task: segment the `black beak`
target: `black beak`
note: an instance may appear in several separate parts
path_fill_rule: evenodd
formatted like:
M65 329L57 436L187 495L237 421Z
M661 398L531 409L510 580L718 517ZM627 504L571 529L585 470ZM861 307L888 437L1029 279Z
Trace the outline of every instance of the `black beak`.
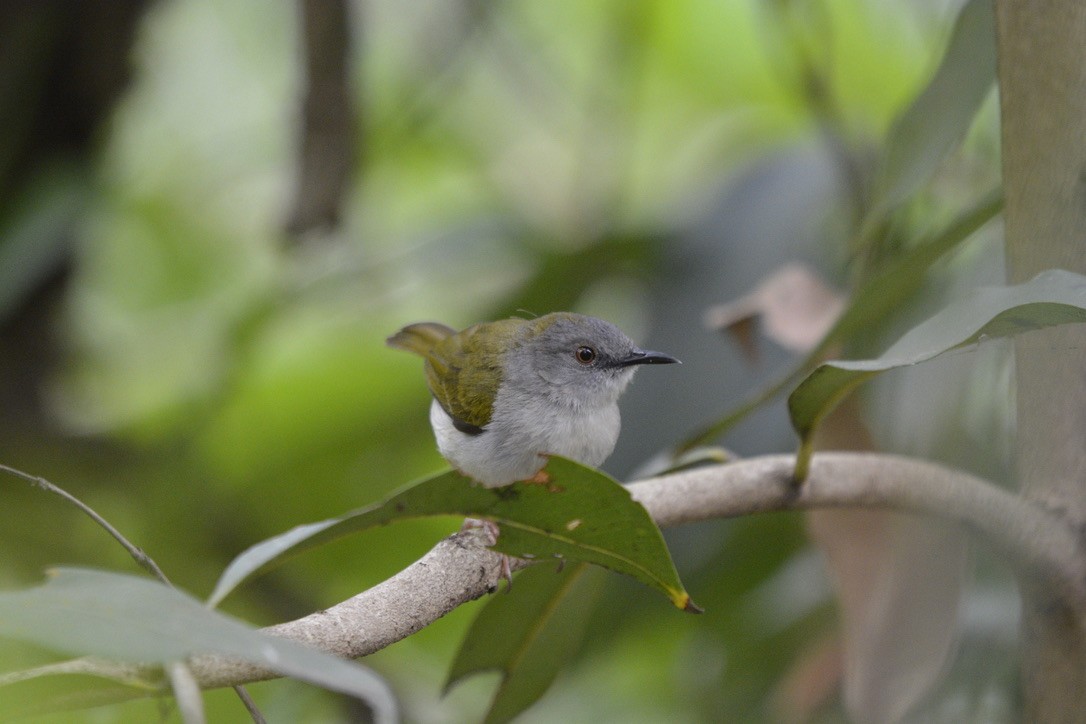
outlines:
M620 367L643 364L670 364L674 363L681 364L680 360L666 354L658 352L642 350L635 348L628 356L622 359L616 360L615 366Z

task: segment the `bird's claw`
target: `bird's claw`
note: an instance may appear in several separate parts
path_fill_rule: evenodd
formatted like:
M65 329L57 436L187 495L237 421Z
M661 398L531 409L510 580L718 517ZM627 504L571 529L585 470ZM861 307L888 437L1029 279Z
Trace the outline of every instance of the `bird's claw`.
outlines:
M462 532L473 529L481 529L485 537L485 542L488 547L496 544L500 533L500 528L495 522L485 519L466 518L461 527ZM512 585L512 575L510 559L508 555L500 553L499 580L503 579L507 581L506 593L510 592Z

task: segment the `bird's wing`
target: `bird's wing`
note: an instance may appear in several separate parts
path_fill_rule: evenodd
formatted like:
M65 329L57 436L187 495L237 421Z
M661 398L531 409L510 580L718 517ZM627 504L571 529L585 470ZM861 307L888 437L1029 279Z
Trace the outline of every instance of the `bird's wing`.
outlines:
M491 419L493 403L502 379L502 351L508 348L509 339L518 334L525 320L509 319L475 325L459 332L439 323L426 322L409 325L387 339L388 346L409 351L424 357L428 385L433 396L453 421L456 428L468 434L480 434Z
M476 325L444 339L433 347L427 359L426 371L430 388L435 398L452 419L457 429L469 434L479 434L490 421L493 410L493 404L502 380L503 350L507 349L510 337L515 336L523 320L512 319Z
M476 419L458 401L458 396L450 392L457 389L459 379L463 377L462 370L466 358L462 343L454 329L442 324L433 322L424 322L406 326L386 340L388 346L418 354L426 360L425 368L429 387L434 397L452 419L455 427L468 434L478 434L482 432L482 425L489 421L489 410L485 414L486 419L480 423L470 422L466 418Z

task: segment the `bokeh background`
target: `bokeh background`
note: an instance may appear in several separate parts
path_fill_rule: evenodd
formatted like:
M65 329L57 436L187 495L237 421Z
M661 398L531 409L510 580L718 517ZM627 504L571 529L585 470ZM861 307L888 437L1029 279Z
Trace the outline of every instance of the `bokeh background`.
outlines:
M764 343L755 358L702 320L707 307L741 296L783 264L800 260L840 289L848 289L857 251L847 243L864 213L875 158L892 120L923 86L938 62L960 3L943 0L654 0L259 2L252 0L91 1L0 4L0 462L48 478L87 502L151 555L181 588L205 596L232 555L264 537L374 501L395 487L441 468L427 420L429 400L418 359L384 347L385 337L407 322L433 319L458 327L485 319L566 309L611 319L641 343L679 356L684 366L643 370L623 402L624 433L605 469L621 478L723 415L790 365L792 352ZM832 587L797 515L774 515L668 531L676 562L704 617L679 616L661 597L612 575L582 653L523 721L841 720L839 647ZM995 345L979 354L888 377L867 397L869 425L882 448L945 459L996 478L1005 476L1006 364ZM224 609L257 624L278 622L332 604L398 571L459 525L452 519L399 524L359 535L295 559L232 596ZM965 603L961 650L925 717L1012 717L1014 596L1000 569L983 559ZM76 510L13 477L0 481L0 586L34 585L55 564L133 570L124 552ZM497 677L479 677L442 696L443 676L478 602L366 661L391 680L411 722L458 722L481 718ZM898 240L938 224L961 202L998 180L996 108L989 98L963 146L898 220ZM964 287L1003 278L997 228L962 247L888 323L853 344L870 353ZM272 721L336 721L362 715L354 703L298 683L272 681L251 688ZM793 449L795 442L780 401L761 408L720 441L743 456ZM158 717L158 703L140 702L82 714L90 722ZM7 670L49 659L47 653L0 641L0 667ZM245 717L229 692L207 695L214 722Z

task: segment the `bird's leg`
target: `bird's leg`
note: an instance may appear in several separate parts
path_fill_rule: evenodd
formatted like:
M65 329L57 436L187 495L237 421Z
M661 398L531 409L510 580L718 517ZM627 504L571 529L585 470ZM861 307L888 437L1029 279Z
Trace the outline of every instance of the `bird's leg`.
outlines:
M487 546L492 546L496 544L500 533L500 529L496 523L487 519L478 519L469 517L465 519L461 527L461 531L466 531L474 529L481 529L485 535L485 541Z
M495 522L485 519L466 518L461 527L462 531L470 530L475 528L482 529L486 537L486 545L491 546L497 543L498 538L500 534L500 528ZM507 580L507 586L506 591L511 590L512 584L512 575L509 555L501 554L499 577Z

